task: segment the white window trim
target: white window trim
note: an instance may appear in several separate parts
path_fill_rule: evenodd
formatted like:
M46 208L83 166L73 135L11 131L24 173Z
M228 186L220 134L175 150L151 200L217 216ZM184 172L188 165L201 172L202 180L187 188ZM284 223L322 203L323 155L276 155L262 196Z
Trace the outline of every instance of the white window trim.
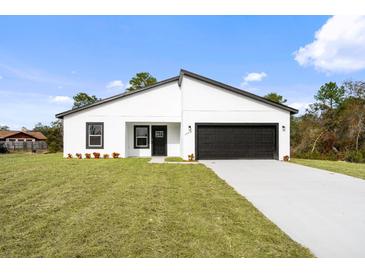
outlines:
M150 126L148 125L135 125L134 128L134 149L148 149L150 146ZM137 136L137 130L135 130L139 127L143 128L147 128L147 136ZM138 145L137 139L146 139L146 145Z
M103 145L103 139L102 134L98 135L93 135L89 134L89 145L87 146L92 147L102 147ZM91 141L91 137L94 137L92 136L100 137L100 144L98 145L92 145L90 141Z

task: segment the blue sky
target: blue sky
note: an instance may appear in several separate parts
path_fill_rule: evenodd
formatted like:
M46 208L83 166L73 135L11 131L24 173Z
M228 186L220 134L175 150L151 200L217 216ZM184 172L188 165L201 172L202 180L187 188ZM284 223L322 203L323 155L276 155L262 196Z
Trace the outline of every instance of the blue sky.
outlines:
M22 127L32 128L37 122L48 123L55 120L54 114L69 109L72 105L70 98L80 90L101 98L111 96L124 90L129 80L136 72L148 71L159 80L178 75L180 67L260 95L273 91L277 92L288 99L288 104L304 109L305 105L311 102L314 94L322 84L328 81L336 81L340 83L347 79L365 79L365 65L350 54L363 52L362 40L356 42L352 37L348 37L348 43L338 42L341 33L333 35L333 31L324 29L315 39L315 33L326 24L333 29L339 29L338 25L352 24L343 18L329 24L330 16L142 16L77 16L69 17L45 16L41 17L25 16L0 16L0 125L7 125L15 129ZM317 48L323 48L332 54L322 52ZM334 50L327 44L338 45ZM363 25L358 32L363 33ZM298 55L298 51L302 46L302 52ZM333 60L339 60L335 65Z

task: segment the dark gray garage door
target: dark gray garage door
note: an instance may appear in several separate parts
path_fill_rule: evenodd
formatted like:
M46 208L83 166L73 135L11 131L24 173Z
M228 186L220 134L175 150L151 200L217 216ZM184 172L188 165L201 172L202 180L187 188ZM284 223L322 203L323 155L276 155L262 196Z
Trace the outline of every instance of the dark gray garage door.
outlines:
M277 158L277 140L276 136L277 132L277 125L273 124L232 125L228 124L212 125L201 125L197 124L196 140L197 144L196 153L198 159L264 159L273 159Z

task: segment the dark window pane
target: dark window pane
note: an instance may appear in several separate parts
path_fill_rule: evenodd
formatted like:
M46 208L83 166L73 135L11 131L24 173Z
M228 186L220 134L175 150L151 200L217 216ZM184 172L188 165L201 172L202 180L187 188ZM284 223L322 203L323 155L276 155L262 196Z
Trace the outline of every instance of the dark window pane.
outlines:
M137 138L136 143L137 146L143 146L143 147L147 146L147 138Z
M155 137L159 138L163 138L164 136L164 131L155 131Z
M102 126L100 125L90 125L89 128L89 134L92 135L101 135L102 133Z
M148 128L146 127L136 127L136 137L139 137L143 136L147 137L148 135Z
M101 146L101 136L90 136L90 146Z

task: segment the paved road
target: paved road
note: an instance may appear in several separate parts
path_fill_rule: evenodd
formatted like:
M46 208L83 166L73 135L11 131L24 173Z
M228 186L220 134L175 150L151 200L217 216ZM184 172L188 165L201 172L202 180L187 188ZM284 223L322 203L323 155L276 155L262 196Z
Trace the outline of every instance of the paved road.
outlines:
M264 214L296 241L307 247L318 257L365 257L365 180L359 179L344 175L285 162L270 160L205 160L200 162L213 169L219 176L250 201Z

